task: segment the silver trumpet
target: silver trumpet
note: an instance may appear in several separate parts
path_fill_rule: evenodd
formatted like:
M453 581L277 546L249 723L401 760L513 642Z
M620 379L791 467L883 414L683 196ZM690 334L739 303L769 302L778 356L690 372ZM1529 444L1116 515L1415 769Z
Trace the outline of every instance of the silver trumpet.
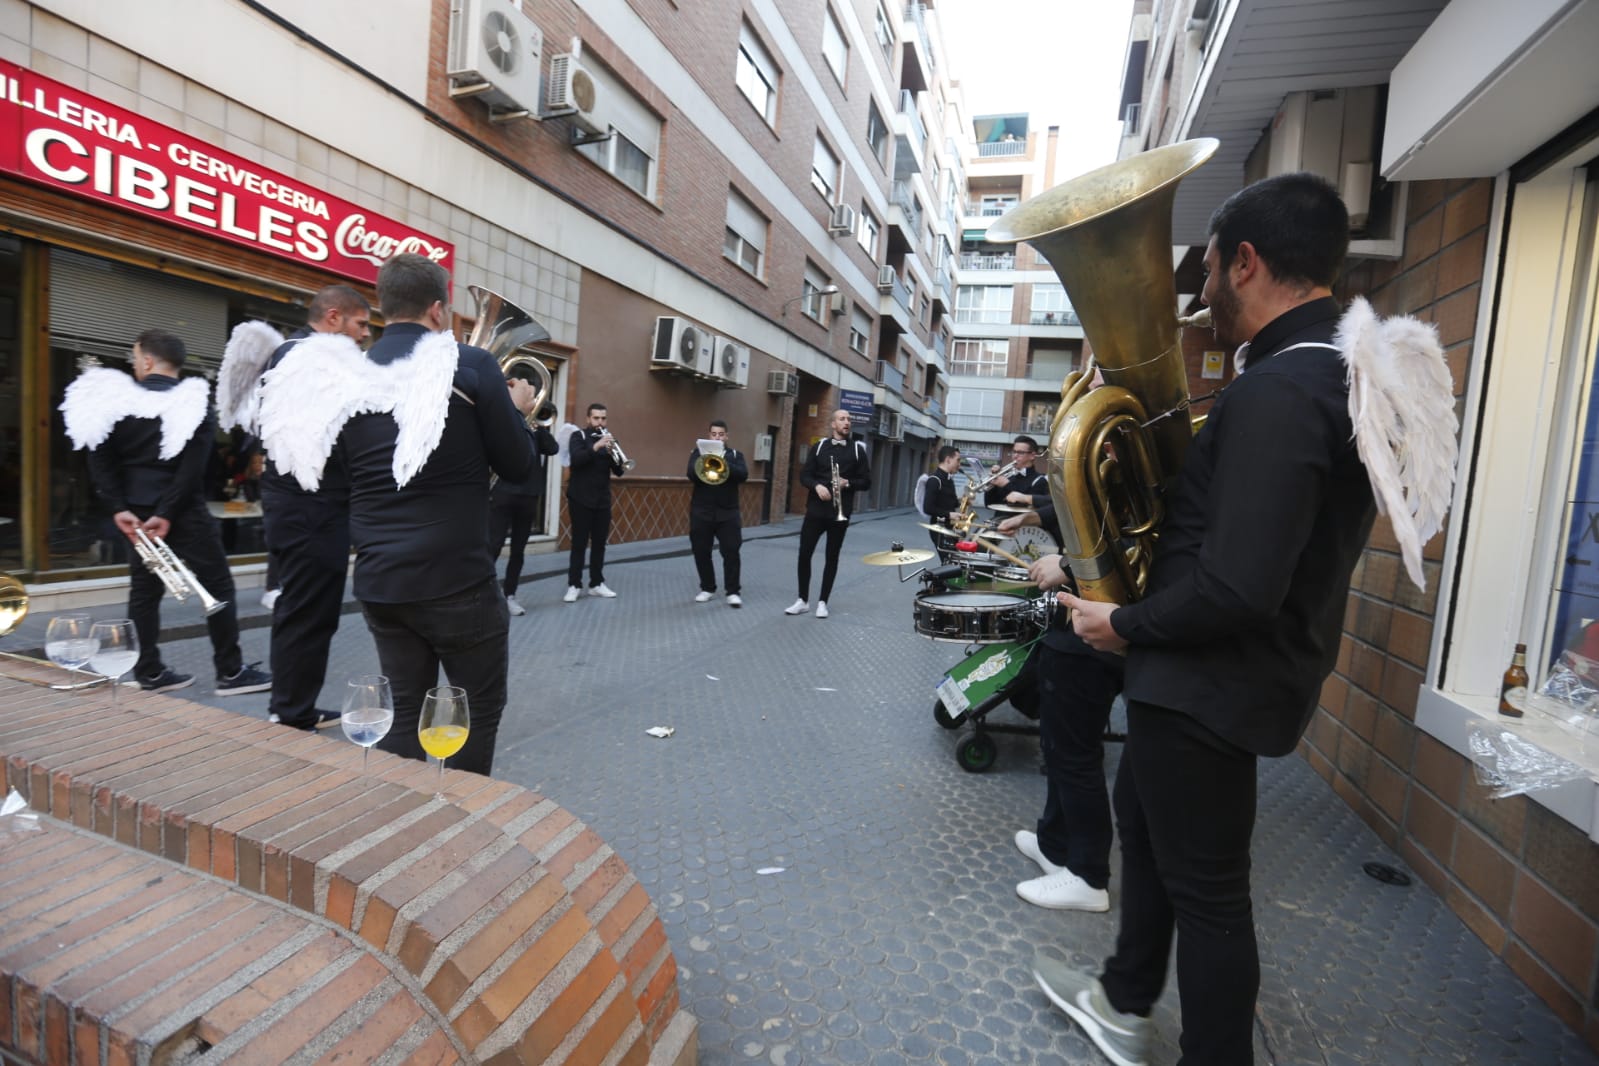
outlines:
M190 569L165 542L163 538L149 535L141 528L136 528L134 546L140 559L147 569L157 576L176 600L181 603L186 602L192 593L197 596L206 616L212 615L227 606L227 601L219 601L206 590Z
M609 452L612 465L619 474L626 474L634 469L636 462L628 457L614 437L607 429L600 440L609 439L610 443Z
M844 487L837 460L831 460L830 490L836 510L835 521L847 521L849 517L845 514L842 502Z

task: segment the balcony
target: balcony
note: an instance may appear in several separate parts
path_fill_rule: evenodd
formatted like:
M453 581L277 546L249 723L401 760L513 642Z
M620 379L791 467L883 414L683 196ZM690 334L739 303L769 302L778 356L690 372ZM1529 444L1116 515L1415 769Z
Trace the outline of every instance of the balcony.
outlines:
M893 364L884 360L879 360L876 364L874 383L896 394L903 391L905 379L904 373Z
M886 337L891 332L902 334L911 333L912 323L909 291L901 277L895 273L890 287L886 289L879 284L879 326Z
M926 406L926 413L935 418L943 418L942 403L937 398L928 398Z
M944 419L946 428L952 430L960 429L978 431L1001 431L1005 428L1003 415L992 415L960 414L948 413Z
M1001 216L1019 204L1019 197L1009 197L1002 199L994 200L970 201L967 205L967 216L975 218L993 218Z
M887 220L890 255L909 252L919 247L922 230L922 212L909 181L896 181L892 188Z
M1011 310L1007 309L996 309L965 307L956 307L954 315L954 321L959 324L992 325L1010 325L1012 320Z
M997 254L963 253L959 259L961 270L980 271L1008 271L1016 268L1016 256L1012 254Z
M927 25L927 6L920 3L909 3L905 9L901 38L904 43L900 85L923 92L937 83L938 60Z
M977 154L979 158L1023 157L1027 152L1026 140L1019 140L1001 141L979 144L977 148Z
M935 304L942 304L942 310L947 313L952 305L951 291L952 281L951 274L947 266L941 266L935 271L931 293L931 297Z
M900 92L899 106L893 120L896 148L894 163L894 175L897 180L904 180L923 170L925 157L926 135L925 127L917 111L915 95L906 89Z
M1037 326L1064 326L1081 327L1081 322L1074 310L1067 309L1062 311L1032 311L1030 315L1030 324Z

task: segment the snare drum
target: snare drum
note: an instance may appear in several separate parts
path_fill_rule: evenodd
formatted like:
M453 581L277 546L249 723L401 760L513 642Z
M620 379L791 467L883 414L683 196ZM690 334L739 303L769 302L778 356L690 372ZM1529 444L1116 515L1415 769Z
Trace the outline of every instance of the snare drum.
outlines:
M994 592L924 592L916 596L913 606L914 621L916 632L936 640L967 644L992 644L1028 639L1037 629L1036 613L1024 597Z

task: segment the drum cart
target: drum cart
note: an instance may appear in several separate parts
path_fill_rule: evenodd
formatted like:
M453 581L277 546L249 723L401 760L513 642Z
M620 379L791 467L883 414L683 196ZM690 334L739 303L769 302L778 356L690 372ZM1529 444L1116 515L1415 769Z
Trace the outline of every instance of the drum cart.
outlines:
M1034 677L1036 637L1027 641L969 646L967 657L951 669L938 686L932 712L935 722L946 730L957 730L969 722L973 731L957 743L954 754L957 764L967 772L980 773L990 769L997 760L998 748L991 734L1039 735L1037 725L988 723L988 714L1007 701L1024 717L1035 723L1038 718Z

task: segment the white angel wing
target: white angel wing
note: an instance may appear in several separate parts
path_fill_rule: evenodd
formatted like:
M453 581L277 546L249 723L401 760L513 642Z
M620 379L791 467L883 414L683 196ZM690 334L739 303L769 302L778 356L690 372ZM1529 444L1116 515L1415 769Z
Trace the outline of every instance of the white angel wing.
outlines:
M221 366L217 376L216 404L220 428L227 430L240 426L251 432L255 431L259 404L257 385L272 354L284 341L282 334L265 323L249 320L235 327L224 350Z
M368 360L353 340L341 334L318 334L297 344L260 381L259 434L274 464L282 472L294 477L308 492L319 488L323 468L346 421L361 409L371 373Z
M1381 321L1366 300L1355 299L1339 324L1335 342L1344 354L1349 385L1349 408L1357 449L1370 478L1379 511L1389 517L1410 579L1419 588L1426 587L1420 552L1427 541L1438 532L1450 506L1458 452L1457 427L1452 381L1434 326L1406 316Z
M571 463L570 448L569 443L572 436L580 428L570 422L565 422L553 433L558 443L558 455L563 467L570 467Z

